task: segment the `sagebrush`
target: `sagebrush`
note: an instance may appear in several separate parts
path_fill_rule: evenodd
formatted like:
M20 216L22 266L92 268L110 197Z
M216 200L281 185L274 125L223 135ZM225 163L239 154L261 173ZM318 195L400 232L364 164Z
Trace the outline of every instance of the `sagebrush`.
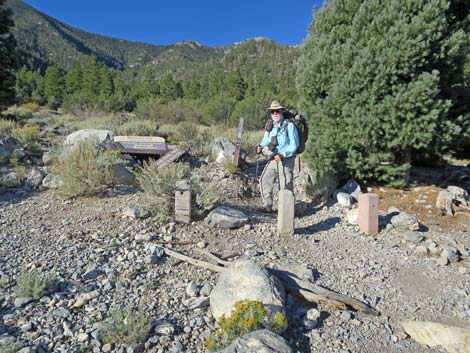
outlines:
M152 159L144 163L143 168L136 174L136 178L143 191L141 199L142 206L151 213L154 218L159 221L166 221L172 214L174 204L175 182L181 179L188 179L190 172L189 166L182 163L172 163L164 168L158 169L156 161Z
M110 310L110 315L105 322L104 327L103 342L108 343L126 344L127 345L139 343L143 343L148 335L151 327L150 320L141 307L136 308L130 305L123 309L119 309L115 308Z
M54 280L50 277L46 277L42 276L37 270L31 270L22 272L17 276L15 288L14 286L13 291L17 297L28 297L38 299L43 295L47 288L51 286Z
M93 141L84 141L75 146L54 169L59 176L61 182L58 189L59 193L66 197L70 197L82 195L95 195L104 191L107 186L111 183L111 179L109 169L104 165L100 161L102 157L102 153L96 149Z

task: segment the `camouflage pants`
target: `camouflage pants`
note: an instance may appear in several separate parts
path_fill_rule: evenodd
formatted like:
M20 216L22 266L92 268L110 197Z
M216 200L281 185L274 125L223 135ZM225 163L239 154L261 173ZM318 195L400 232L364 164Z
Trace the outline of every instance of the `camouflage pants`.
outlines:
M295 156L285 158L281 161L270 160L266 165L261 175L259 183L263 206L268 207L272 207L273 203L273 191L275 187L278 187L278 179L279 181L279 186L281 190L286 189L294 191L294 176Z

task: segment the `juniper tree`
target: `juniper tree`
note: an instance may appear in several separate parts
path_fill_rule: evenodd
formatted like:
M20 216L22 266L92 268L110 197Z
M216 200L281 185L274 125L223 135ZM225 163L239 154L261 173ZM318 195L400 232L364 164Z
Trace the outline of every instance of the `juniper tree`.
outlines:
M465 99L456 94L464 79L463 71L465 51L468 44L470 2L466 0L389 0L333 0L315 13L297 66L296 84L299 94L299 107L310 119L310 133L309 142L305 156L310 165L318 171L352 176L364 180L373 179L390 184L403 185L413 155L441 155L448 149L451 143L469 132L468 110L465 106Z
M15 100L15 85L16 81L15 74L18 62L17 63L16 41L11 31L14 25L14 23L11 17L11 11L5 8L5 0L0 0L0 111Z

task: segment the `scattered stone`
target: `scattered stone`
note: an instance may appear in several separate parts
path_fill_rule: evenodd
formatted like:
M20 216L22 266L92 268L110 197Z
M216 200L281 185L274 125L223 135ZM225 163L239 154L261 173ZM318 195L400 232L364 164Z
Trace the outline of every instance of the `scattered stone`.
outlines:
M292 353L292 349L288 345L284 338L268 330L257 330L238 338L228 347L218 352L221 353L239 353L243 352L272 353Z
M407 231L409 232L405 232L404 237L405 240L416 244L421 242L424 240L424 236L423 238L422 233L414 231Z
M435 347L440 346L447 350L450 353L470 353L470 329L466 328L454 327L432 322L414 321L407 321L402 324L407 334L408 334L415 340L421 344L431 347Z
M352 196L351 195L344 192L339 192L336 196L339 205L340 205L344 207L348 207L352 205L354 202L354 200Z
M197 297L199 293L200 289L200 288L195 282L191 281L187 286L185 290L187 295L191 297Z
M11 188L15 188L19 187L23 184L22 183L17 172L10 172L5 175L3 175L0 179L0 186L8 187Z
M138 206L130 205L131 206L126 206L122 211L125 216L136 219L142 219L147 218L150 216L150 212Z
M425 256L428 255L428 248L424 245L419 245L421 246L417 246L415 250L417 254Z
M24 306L34 301L34 299L30 297L19 297L21 298L16 298L14 301L14 306L19 308Z
M457 249L449 248L443 250L440 256L442 258L446 258L449 262L454 263L459 261L460 259L459 254L458 256L458 251Z
M392 217L391 219L391 223L395 228L402 229L408 229L414 231L420 230L419 229L419 224L417 220L416 216L407 214L406 212L400 212L399 214Z
M174 326L171 323L167 322L163 322L156 325L153 330L154 333L160 335L171 336L174 334L175 330Z
M243 212L226 206L220 206L215 209L211 211L204 221L209 227L214 228L238 228L248 223L249 219Z
M352 225L358 225L359 217L359 210L358 208L354 208L354 209L349 210L346 215L348 223Z
M27 177L26 182L25 184L32 189L38 189L46 175L46 174L42 169L38 168L34 168L28 173Z

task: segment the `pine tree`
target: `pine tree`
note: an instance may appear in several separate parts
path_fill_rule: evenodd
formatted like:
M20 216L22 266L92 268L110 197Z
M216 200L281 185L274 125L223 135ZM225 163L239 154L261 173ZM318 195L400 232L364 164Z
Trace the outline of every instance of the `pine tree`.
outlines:
M57 67L53 66L49 66L46 70L44 81L44 93L47 98L47 103L51 108L56 109L62 104L64 96L65 90L65 77L63 71Z
M18 71L16 83L16 95L20 103L24 103L32 101L32 94L36 87L36 83L35 78L33 73L24 66Z
M389 0L333 0L316 13L310 27L309 35L304 44L297 69L296 80L301 111L309 117L310 135L305 155L312 168L321 172L333 172L342 176L352 176L362 180L375 180L396 185L403 185L414 154L441 155L454 139L468 132L468 120L463 119L462 111L456 115L455 107L462 106L452 95L452 88L463 83L463 50L468 43L469 24L468 17L470 7L468 0Z
M99 82L97 82L100 73L98 64L95 56L89 56L83 66L82 73L82 85L81 83L82 92L87 99L91 103L96 103L100 92L100 87Z
M113 94L114 90L114 86L113 77L112 73L110 69L104 66L101 66L99 70L100 72L100 93L101 97L105 97L103 98L109 97Z
M11 18L11 11L5 8L5 0L0 0L0 111L13 102L15 98L15 83L16 81L15 72L18 67L16 47L16 41L11 31L14 25L14 23Z
M66 94L70 95L73 94L78 93L82 88L82 66L80 63L76 63L71 70L68 71L65 78L66 88Z

